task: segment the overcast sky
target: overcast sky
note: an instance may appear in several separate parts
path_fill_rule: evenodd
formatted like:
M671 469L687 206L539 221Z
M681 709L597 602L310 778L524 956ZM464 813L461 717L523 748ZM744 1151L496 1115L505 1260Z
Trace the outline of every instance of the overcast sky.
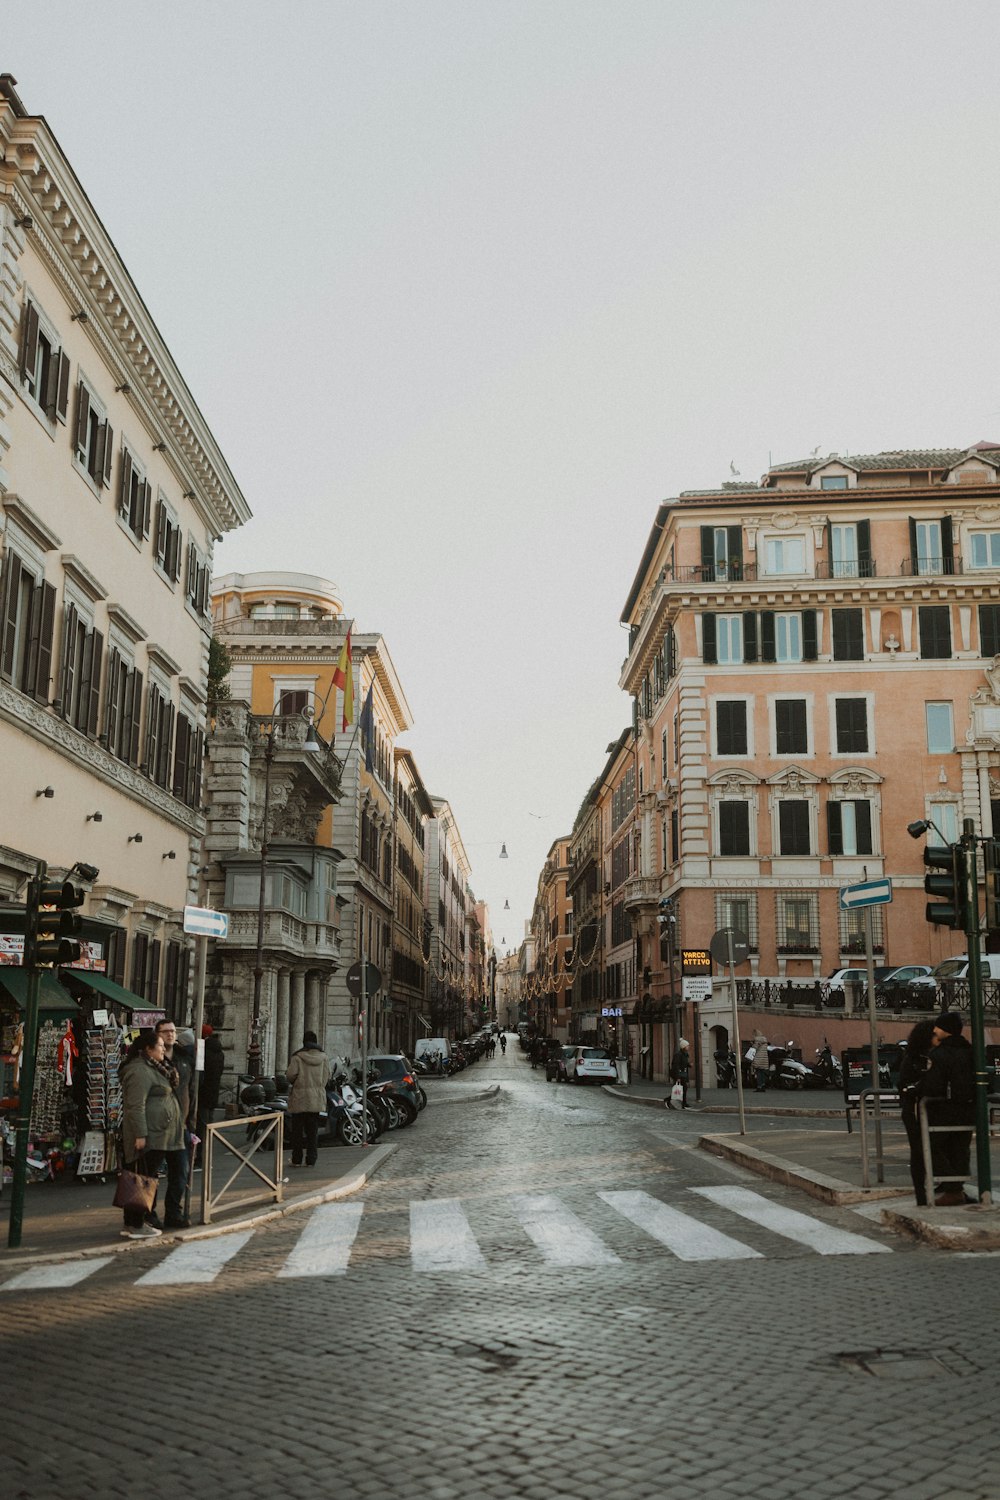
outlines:
M815 449L860 452L1000 439L997 378L1000 98L994 75L1000 31L996 1L657 0L440 0L259 3L255 0L47 0L46 5L5 2L0 30L0 68L14 73L28 110L46 115L145 299L248 498L255 519L218 549L215 571L285 568L333 579L359 629L383 631L416 719L408 740L431 792L451 799L499 945L519 942L548 845L564 833L630 711L616 684L627 644L618 620L660 499L727 479L732 461L745 479Z

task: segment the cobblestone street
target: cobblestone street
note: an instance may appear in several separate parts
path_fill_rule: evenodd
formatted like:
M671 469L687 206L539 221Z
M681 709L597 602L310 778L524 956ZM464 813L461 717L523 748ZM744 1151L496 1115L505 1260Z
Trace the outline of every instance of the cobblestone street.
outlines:
M997 1495L991 1378L995 1265L991 1257L952 1256L891 1236L865 1215L816 1203L697 1150L698 1117L632 1109L597 1089L548 1086L515 1049L467 1074L469 1093L499 1081L497 1098L433 1103L360 1196L244 1233L77 1266L75 1286L7 1280L1 1302L17 1480L11 1500L61 1500L84 1496L372 1495L403 1484L422 1497L590 1495L917 1496L922 1500L984 1500ZM71 1391L91 1416L57 1444Z

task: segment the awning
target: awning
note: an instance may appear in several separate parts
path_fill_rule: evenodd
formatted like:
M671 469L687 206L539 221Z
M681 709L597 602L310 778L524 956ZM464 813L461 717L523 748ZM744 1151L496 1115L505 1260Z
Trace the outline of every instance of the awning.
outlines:
M422 1015L418 1015L417 1019L424 1028L428 1035L429 1035L432 1029L432 1022Z
M59 971L64 981L68 978L81 985L89 987L130 1011L137 1009L155 1009L147 1001L124 988L104 975L87 969L64 968Z
M39 971L39 1014L48 1019L67 1018L79 1014L79 1006L49 970ZM1 965L0 970L0 985L14 1001L20 1010L26 1009L29 971L20 967Z

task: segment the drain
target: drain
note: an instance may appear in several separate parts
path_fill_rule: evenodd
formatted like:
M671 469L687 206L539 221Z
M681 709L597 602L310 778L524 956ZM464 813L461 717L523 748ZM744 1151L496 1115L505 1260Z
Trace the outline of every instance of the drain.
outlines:
M939 1378L943 1375L963 1376L969 1372L969 1362L953 1351L899 1350L877 1349L873 1351L844 1352L834 1356L838 1365L855 1373L891 1380L914 1380Z
M458 1357L475 1360L487 1367L499 1370L511 1368L519 1362L519 1356L491 1346L472 1343L467 1343L455 1347L452 1352Z

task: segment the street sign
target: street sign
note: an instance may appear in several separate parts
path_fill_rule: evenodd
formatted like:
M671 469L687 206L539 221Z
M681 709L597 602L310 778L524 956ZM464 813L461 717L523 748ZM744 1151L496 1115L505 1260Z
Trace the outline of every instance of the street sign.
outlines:
M698 1003L711 1000L713 991L712 978L705 976L684 976L682 980L683 1001Z
M712 963L712 955L708 949L699 949L681 948L681 969L682 975L707 975L711 973Z
M842 888L839 893L841 909L853 909L888 903L892 901L892 891L891 880L887 878L882 880L869 881Z
M359 960L349 968L345 977L348 990L353 998L360 998L362 981L362 967ZM382 987L382 975L377 966L368 962L366 966L365 987L367 996L371 997Z
M618 1006L612 1006L608 1007L602 1007L601 1013L603 1017L621 1017L622 1013L622 1007Z
M729 965L731 948L733 966L737 966L747 961L749 954L749 937L739 928L724 928L716 931L711 940L709 947L711 955L719 965Z
M228 934L229 919L227 914L209 909L185 905L183 919L183 931L188 934L218 938L226 938Z

